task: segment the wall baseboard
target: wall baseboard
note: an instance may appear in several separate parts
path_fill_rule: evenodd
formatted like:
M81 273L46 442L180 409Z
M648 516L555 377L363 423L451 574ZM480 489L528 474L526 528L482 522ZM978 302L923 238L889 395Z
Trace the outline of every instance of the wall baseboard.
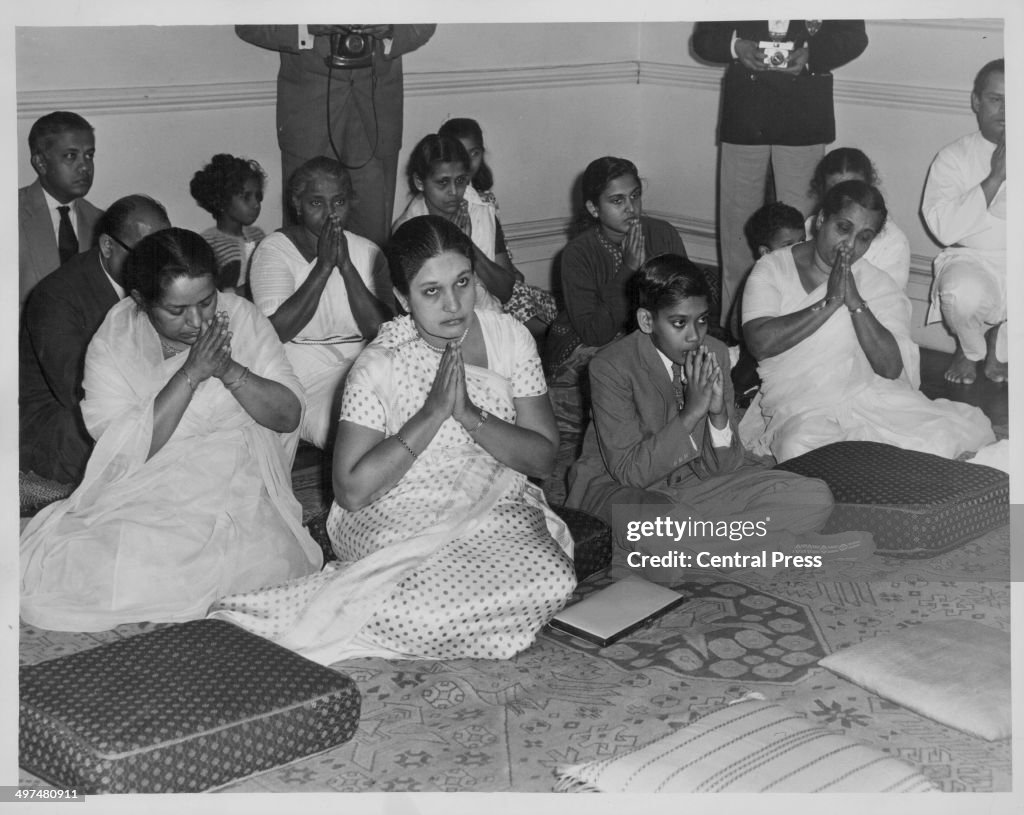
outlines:
M518 264L529 273L530 281L547 288L554 260L569 240L571 220L559 218L503 223L506 237ZM923 347L946 351L953 350L953 342L940 324L925 325L933 276L932 265L933 256L914 253L911 257L910 277L906 291L913 305L912 338ZM719 261L715 225L713 221L662 211L647 211L648 215L667 221L679 231L691 259L699 263L717 266Z

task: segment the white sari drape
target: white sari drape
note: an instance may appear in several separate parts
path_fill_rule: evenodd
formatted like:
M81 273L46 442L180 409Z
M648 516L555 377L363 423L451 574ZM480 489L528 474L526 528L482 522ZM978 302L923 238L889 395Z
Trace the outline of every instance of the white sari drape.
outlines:
M367 622L394 605L393 596L404 580L430 561L438 566L424 591L429 600L416 608L417 622L430 631L450 624L458 629L447 633L459 642L445 656L465 656L479 640L508 656L531 643L536 629L524 629L523 621L559 609L572 592L572 540L564 523L547 505L540 489L484 451L454 419L448 419L399 483L371 504L351 513L334 504L327 527L340 561L328 565L321 574L251 594L221 599L209 616L232 621L324 664L358 656L417 657L438 655L396 650L364 634ZM391 437L422 406L441 357L418 339L409 317L403 317L386 324L349 373L343 419L352 401L373 404L364 414L367 424ZM478 312L492 369L466 365L467 390L473 402L501 420L515 422L513 378L526 382L524 369L535 363L537 388L543 393L543 380L532 341L526 329L507 316ZM466 585L481 617L479 626L460 619L460 609L430 605L430 600L457 590L448 580ZM510 594L508 588L534 571L544 573L541 579L530 578L529 597ZM461 540L473 554L465 559L445 547ZM510 536L507 517L519 523ZM481 563L501 565L489 574ZM523 518L539 521L531 526Z
M974 451L995 439L990 422L977 407L943 399L931 400L910 384L915 373L916 347L910 336L911 303L887 275L860 260L852 268L859 292L881 324L890 331L899 346L905 369L895 381L876 375L859 343L849 310L840 307L814 334L787 350L758 363L762 384L759 400L753 403L739 426L744 444L758 454L771 454L780 462L832 442L848 440L872 440L952 458L965 451ZM805 293L790 250L781 250L764 257L755 265L746 289L755 301L768 286L778 295L778 315L793 313L823 299L827 284ZM767 315L759 310L750 310L748 320Z
M175 621L202 617L210 603L219 596L311 573L321 566L322 553L301 525L301 507L292 493L285 442L288 437L258 425L216 378L201 382L172 436L158 452L147 460L153 432L153 412L156 396L186 361L187 352L164 361L159 338L145 314L128 298L113 308L96 334L87 352L82 409L86 425L97 440L82 483L69 498L46 508L29 523L21 537L22 615L28 623L52 629L94 631L133 621ZM229 313L234 358L258 375L283 383L302 399L302 392L270 323L247 300L222 292L217 307Z

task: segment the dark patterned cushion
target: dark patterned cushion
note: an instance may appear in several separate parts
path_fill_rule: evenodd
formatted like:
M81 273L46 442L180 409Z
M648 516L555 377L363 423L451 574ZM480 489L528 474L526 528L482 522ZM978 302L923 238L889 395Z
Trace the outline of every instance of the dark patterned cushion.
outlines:
M994 468L946 459L932 454L910 451L877 442L849 441L831 444L780 464L775 468L825 480L835 497L835 507L824 530L828 533L849 530L871 531L879 553L903 557L932 557L970 541L991 529L1009 522L1009 480L1007 474Z
M611 529L604 521L583 511L562 506L555 506L551 508L565 521L575 542L574 555L574 565L577 579L580 583L589 576L608 567L612 558L612 540ZM323 550L325 563L337 559L326 531L326 520L330 510L324 510L311 518L307 524L307 528L313 538Z
M222 620L200 620L165 627L98 647L20 669L19 765L56 786L94 793L199 792L330 748L351 739L359 722L360 695L352 679Z
M567 525L574 540L574 565L577 581L581 582L591 575L609 567L612 559L612 536L610 526L602 520L581 510L562 506L552 506L553 511L560 516Z

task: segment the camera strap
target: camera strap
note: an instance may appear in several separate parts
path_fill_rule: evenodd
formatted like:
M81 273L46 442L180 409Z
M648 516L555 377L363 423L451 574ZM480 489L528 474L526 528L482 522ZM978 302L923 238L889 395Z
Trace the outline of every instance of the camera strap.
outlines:
M331 107L331 88L334 71L334 66L328 66L326 101L326 125L329 143L335 158L346 170L360 170L367 166L376 158L380 140L380 132L377 108L377 92L378 78L376 70L376 59L370 64L371 84L370 98L373 117L374 133L373 145L369 157L359 165L350 165L342 157L334 140L332 124ZM342 108L342 114L352 96L351 92ZM350 86L355 81L350 79Z

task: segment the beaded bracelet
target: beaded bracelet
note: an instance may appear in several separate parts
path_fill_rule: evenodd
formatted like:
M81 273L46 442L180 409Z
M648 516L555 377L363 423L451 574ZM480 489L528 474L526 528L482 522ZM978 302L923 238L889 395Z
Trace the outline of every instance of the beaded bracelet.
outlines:
M185 379L192 393L194 394L198 385L194 384L190 376L184 367L178 369L177 374L181 374Z
M394 438L398 440L400 444L404 447L414 460L418 458L418 455L407 442L399 433L395 433Z
M243 366L243 371L237 378L230 383L225 383L225 387L232 392L236 391L244 385L248 378L251 370Z

